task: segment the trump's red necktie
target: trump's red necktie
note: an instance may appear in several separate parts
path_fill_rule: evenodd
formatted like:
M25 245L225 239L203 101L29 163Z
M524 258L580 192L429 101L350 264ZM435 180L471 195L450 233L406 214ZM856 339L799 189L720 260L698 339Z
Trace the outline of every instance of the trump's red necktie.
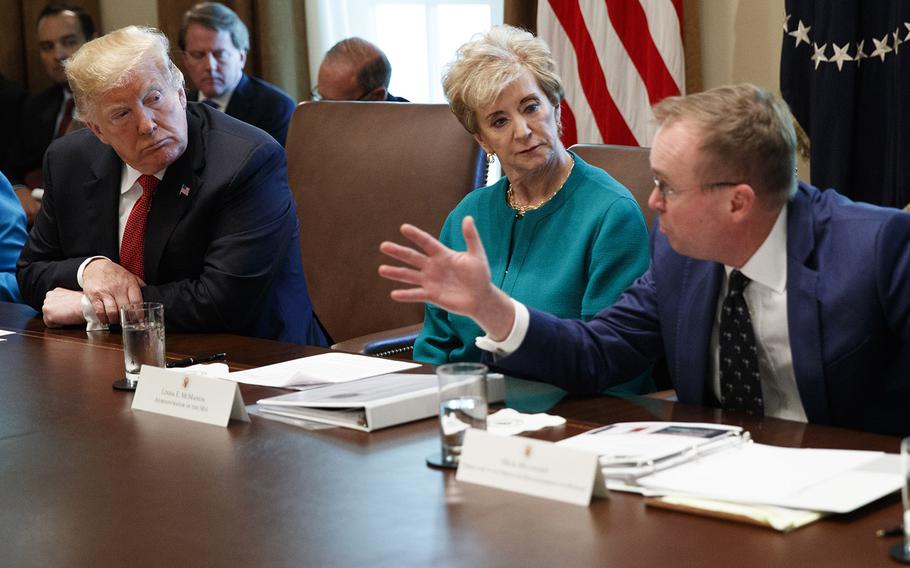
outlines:
M137 181L143 190L142 195L134 205L130 213L125 227L121 244L120 257L120 264L139 278L144 280L144 239L146 222L152 198L159 181L158 179L150 175L141 175Z

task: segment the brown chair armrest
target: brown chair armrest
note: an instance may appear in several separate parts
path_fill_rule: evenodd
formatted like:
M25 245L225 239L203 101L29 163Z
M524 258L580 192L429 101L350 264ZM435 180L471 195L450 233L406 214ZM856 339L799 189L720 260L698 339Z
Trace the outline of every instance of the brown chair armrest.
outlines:
M331 348L336 350L382 357L410 358L416 338L422 328L422 323L407 326L366 335L354 338L334 344Z

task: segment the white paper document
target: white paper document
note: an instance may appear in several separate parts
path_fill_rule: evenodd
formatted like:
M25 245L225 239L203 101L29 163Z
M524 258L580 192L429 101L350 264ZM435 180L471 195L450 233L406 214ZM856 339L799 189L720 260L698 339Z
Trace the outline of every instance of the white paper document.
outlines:
M902 485L898 455L880 452L777 447L751 443L747 443L727 450L711 454L638 479L637 483L645 488L659 493L696 496L732 502L762 504L835 513L846 513L900 489Z
M698 456L732 447L749 440L748 433L744 433L741 427L718 424L669 422L623 422L602 427L562 440L557 444L597 453L604 475L608 482L621 480L624 485L639 477L686 462Z
M282 388L307 387L315 385L346 382L410 369L420 366L415 363L343 353L327 353L296 359L275 364L231 373L228 378L241 383Z
M902 485L898 455L880 452L778 447L752 443L749 434L738 427L716 424L673 422L632 422L612 424L560 441L561 445L598 453L600 466L595 491L604 489L635 492L648 496L681 496L749 505L772 506L830 513L846 513L900 489Z

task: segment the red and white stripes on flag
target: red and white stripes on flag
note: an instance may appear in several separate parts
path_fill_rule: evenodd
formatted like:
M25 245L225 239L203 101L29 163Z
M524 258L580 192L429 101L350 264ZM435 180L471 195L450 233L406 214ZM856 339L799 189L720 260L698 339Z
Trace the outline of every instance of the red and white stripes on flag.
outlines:
M540 0L538 4L537 33L551 48L565 86L565 98L562 105L563 142L567 147L575 143L602 143L649 147L656 127L650 107L665 97L685 93L685 64L682 40L682 0Z

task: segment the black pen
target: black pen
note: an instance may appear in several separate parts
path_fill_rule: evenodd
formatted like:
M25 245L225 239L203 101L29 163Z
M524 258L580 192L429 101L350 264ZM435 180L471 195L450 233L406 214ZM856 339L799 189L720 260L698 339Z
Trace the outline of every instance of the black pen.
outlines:
M204 363L222 360L226 359L226 353L222 352L218 353L201 355L195 355L167 363L165 367L170 368L186 367L200 363Z
M878 529L876 532L876 536L881 537L895 537L904 535L904 529L901 525L885 529Z

